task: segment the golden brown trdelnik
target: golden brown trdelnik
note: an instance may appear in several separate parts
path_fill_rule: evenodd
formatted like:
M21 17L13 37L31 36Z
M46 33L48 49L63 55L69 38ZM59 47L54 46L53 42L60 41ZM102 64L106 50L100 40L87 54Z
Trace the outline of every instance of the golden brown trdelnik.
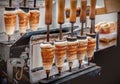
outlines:
M5 11L4 14L5 27L7 35L12 35L14 33L16 25L16 11Z
M29 19L30 23L30 29L34 31L36 31L38 27L39 23L40 15L40 11L38 10L30 10L30 21Z
M73 62L77 57L77 50L78 44L77 40L75 41L67 41L67 58L68 62ZM72 37L71 36L71 38L72 38Z
M67 42L65 41L61 41L63 42L55 42L55 51L56 63L57 67L63 67L66 56L66 54Z
M91 37L88 37L88 42L87 53L88 59L91 59L93 57L96 44L96 39Z
M86 54L87 50L88 40L87 39L83 39L79 40L78 38L78 45L77 56L78 60L82 62L83 59Z
M26 30L28 25L30 13L29 12L27 13L20 9L18 11L19 24L19 30L21 34L27 33L26 32Z
M50 70L52 67L54 57L55 51L54 46L53 46L50 44L42 44L40 45L41 49L41 54L42 58L43 68L46 70Z

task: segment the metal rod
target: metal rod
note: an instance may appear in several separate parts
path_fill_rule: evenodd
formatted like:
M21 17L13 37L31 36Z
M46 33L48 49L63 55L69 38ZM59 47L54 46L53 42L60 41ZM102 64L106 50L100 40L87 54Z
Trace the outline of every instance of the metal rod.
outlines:
M85 34L89 32L87 32L87 21L85 22ZM86 19L87 20L87 19Z
M95 33L95 18L93 19L91 19L91 21L92 33Z
M23 34L25 33L20 33L21 36L25 35Z
M99 32L96 32L96 50L100 49L99 48Z
M9 36L8 34L8 42L10 42L11 38L10 34Z
M34 67L33 64L33 58L34 60L33 55L34 57L33 52L33 45L31 45L31 58L30 56L31 60L31 64L30 68L33 67Z
M61 75L62 67L58 67L58 75L60 76Z
M59 39L62 40L62 24L60 24L60 35Z
M12 0L9 0L9 7L13 6L12 5Z
M90 60L91 62L92 57L88 57L88 67L90 64Z
M90 61L88 61L88 67L90 65Z
M79 60L79 68L81 68L82 60Z
M83 29L84 23L82 21L81 26L81 37L83 34Z
M91 35L92 33L93 28L92 30L92 24L91 22L90 33Z
M95 33L95 12L96 4L96 0L90 0L90 11L89 15L91 22L91 26L90 33Z
M90 34L93 33L95 33L95 19L91 19L91 23Z
M49 37L50 33L49 29L49 25L47 25L47 42L49 42Z
M72 70L72 68L73 62L69 62L69 72L73 71Z
M50 70L46 70L46 73L47 77L45 78L49 79Z
M45 74L47 75L47 79L49 79L49 74Z
M36 0L34 0L34 7L36 7Z
M87 27L87 20L86 18L85 27L86 29Z
M72 70L72 67L70 65L69 67L69 72L73 71Z
M71 37L73 37L73 35L74 23L71 23Z
M26 0L24 0L24 7L26 7Z
M79 64L79 68L81 68L81 64Z
M61 75L61 71L59 70L58 74Z

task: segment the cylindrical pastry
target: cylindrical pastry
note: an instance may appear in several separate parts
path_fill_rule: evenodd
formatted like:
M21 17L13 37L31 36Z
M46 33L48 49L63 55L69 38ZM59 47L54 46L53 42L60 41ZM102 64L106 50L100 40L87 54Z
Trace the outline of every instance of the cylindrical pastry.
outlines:
M65 41L56 41L55 44L55 50L56 64L57 65L59 72L60 75L62 68L63 67L66 56L66 54L67 42Z
M68 37L67 40L67 58L68 62L73 62L77 57L77 49L78 43L76 38L74 37Z
M12 35L14 33L16 25L16 11L14 10L10 11L5 11L4 14L5 28L7 36L8 35Z
M86 54L87 50L88 41L85 35L83 38L82 36L80 36L82 37L78 36L78 43L77 56L78 60L82 62L83 59ZM79 37L80 37L80 38L79 39Z
M26 30L28 25L30 13L28 12L22 11L24 10L19 9L18 12L19 24L19 30L21 34L27 33L26 32Z
M54 48L51 44L47 43L46 44L42 44L40 45L41 49L41 54L42 58L43 68L46 70L50 70L52 67L54 56L55 52L54 54Z
M39 23L40 15L40 11L38 10L30 10L30 29L34 31L36 31L38 27Z
M96 44L96 39L91 37L88 37L88 41L87 54L88 58L92 58L93 57Z

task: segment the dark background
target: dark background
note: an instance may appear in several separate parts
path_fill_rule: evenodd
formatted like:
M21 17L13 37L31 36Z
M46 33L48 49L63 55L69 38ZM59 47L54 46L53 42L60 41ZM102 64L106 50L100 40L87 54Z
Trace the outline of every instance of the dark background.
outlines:
M101 75L98 77L79 77L74 79L70 81L71 83L72 84L120 84L120 64L119 66L120 62L120 51L119 47L113 47L106 49L106 50L95 53L95 56L93 62L95 62L99 67L100 65L102 69L101 71Z
M117 46L115 47L111 47L101 51L95 53L93 62L95 63L102 68L101 73L102 74L98 77L91 77L93 78L89 77L79 77L74 79L70 81L71 83L72 84L120 84L120 12L118 12L118 25L117 23L118 28L117 35L118 33L117 38Z

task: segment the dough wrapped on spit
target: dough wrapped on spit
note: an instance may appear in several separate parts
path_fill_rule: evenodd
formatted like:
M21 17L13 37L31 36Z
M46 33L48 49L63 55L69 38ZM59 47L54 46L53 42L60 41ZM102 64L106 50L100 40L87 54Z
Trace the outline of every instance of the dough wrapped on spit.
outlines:
M66 41L63 41L59 42L55 42L55 51L56 63L57 67L63 67L66 56L66 51L67 45Z
M40 45L41 49L41 54L42 58L43 68L46 70L50 70L52 68L53 62L55 51L54 46L53 46L50 44L42 44Z
M88 40L86 39L81 39L79 40L78 38L78 44L77 57L81 65L83 59L87 52L87 50Z
M88 37L88 43L87 52L88 60L91 60L94 54L94 52L96 44L96 39L91 37Z
M19 24L19 28L20 34L22 34L26 33L26 30L28 26L29 19L30 13L28 12L22 11L24 10L19 9L18 12Z
M16 13L18 12L14 11L5 11L4 14L5 28L7 36L8 35L13 35L15 30L16 24Z
M30 10L30 29L34 31L36 31L38 27L39 23L40 15L40 11L38 10Z

